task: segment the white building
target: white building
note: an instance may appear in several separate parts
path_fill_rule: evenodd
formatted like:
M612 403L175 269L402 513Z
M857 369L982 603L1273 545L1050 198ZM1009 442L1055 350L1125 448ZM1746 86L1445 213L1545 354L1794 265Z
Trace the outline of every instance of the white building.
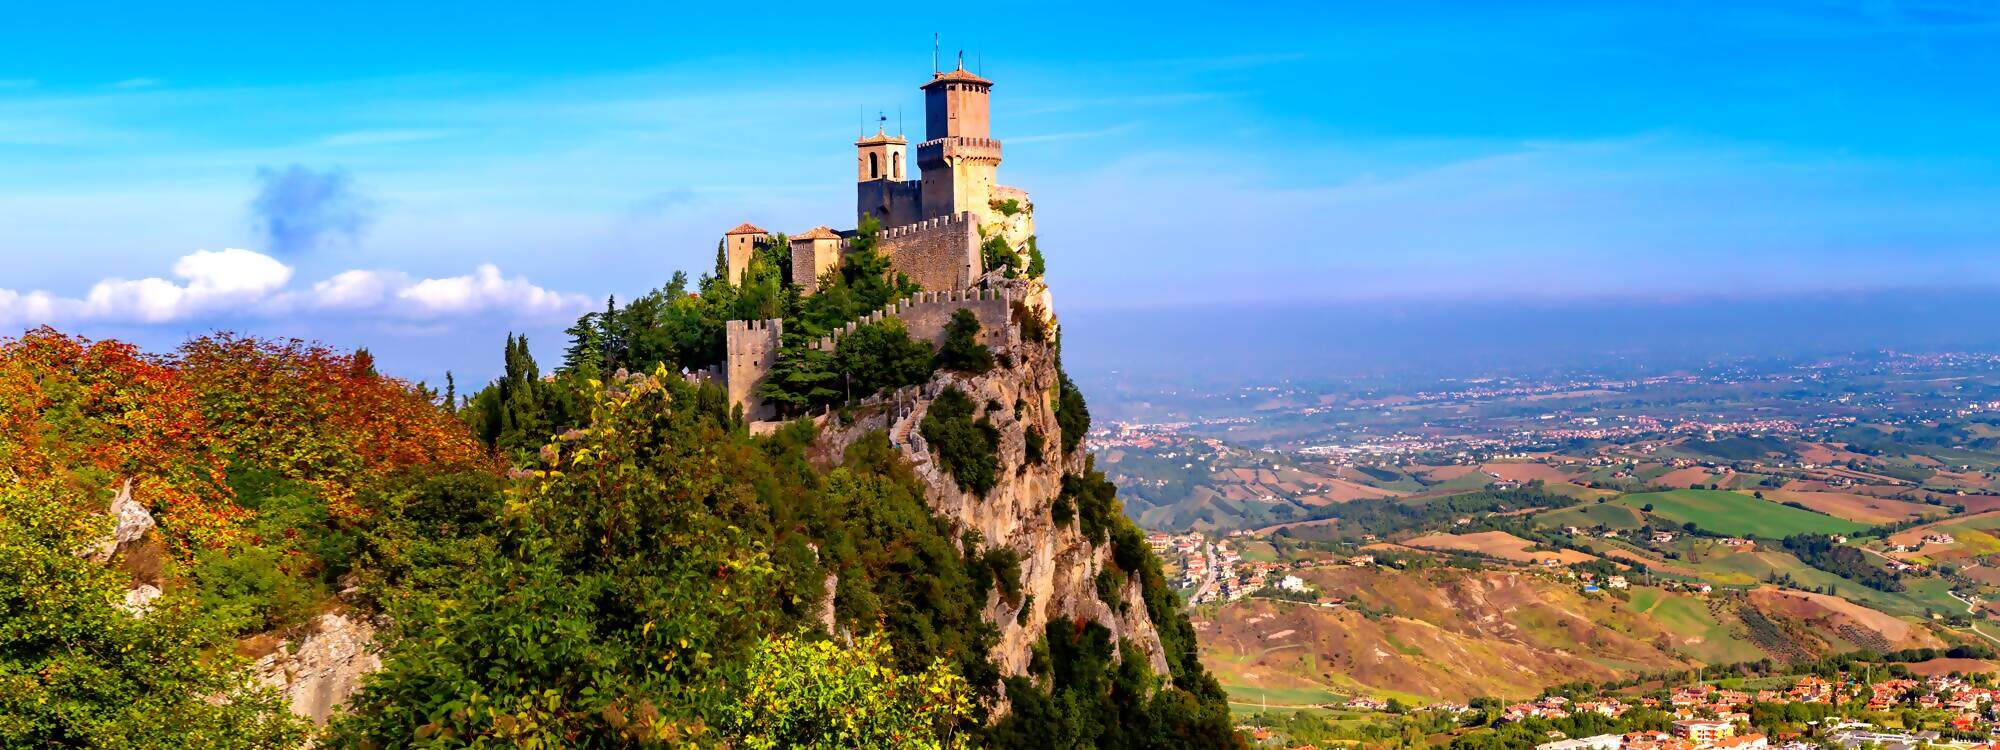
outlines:
M1563 740L1545 743L1536 746L1536 750L1621 750L1623 743L1623 736L1619 734L1605 734L1589 737Z

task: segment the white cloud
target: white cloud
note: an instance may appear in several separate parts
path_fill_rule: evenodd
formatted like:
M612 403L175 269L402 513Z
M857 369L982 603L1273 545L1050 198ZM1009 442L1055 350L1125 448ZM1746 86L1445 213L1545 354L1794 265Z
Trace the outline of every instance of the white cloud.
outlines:
M82 298L65 298L40 290L24 292L0 288L0 325L82 322L154 324L194 320L327 314L424 321L480 315L520 318L551 318L578 313L589 305L587 297L544 289L521 277L507 277L493 264L483 264L469 275L416 279L401 271L349 269L299 290L288 289L295 270L269 255L239 248L218 251L200 250L180 258L173 267L174 280L152 277L134 280L113 277L96 282Z

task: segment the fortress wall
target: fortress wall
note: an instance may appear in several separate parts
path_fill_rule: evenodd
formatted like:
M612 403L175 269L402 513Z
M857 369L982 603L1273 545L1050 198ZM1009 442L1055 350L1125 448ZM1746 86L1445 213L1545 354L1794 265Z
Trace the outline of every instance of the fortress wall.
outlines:
M896 270L906 275L927 291L959 289L968 286L981 272L977 223L971 213L960 213L955 215L935 218L912 224L884 229L879 236L878 248ZM843 240L843 253L850 245L852 240Z
M1019 328L1012 319L1014 296L1009 289L961 289L917 294L863 317L815 343L815 348L830 351L836 346L839 338L861 325L892 318L902 319L912 339L930 342L934 346L941 346L946 336L946 328L957 309L970 309L981 323L980 337L983 344L997 348L1019 344Z
M756 389L770 373L780 348L783 324L781 319L748 321L736 320L726 321L726 356L724 366L724 383L731 403L742 406L746 420L753 421L769 420L775 416L775 409L754 394Z

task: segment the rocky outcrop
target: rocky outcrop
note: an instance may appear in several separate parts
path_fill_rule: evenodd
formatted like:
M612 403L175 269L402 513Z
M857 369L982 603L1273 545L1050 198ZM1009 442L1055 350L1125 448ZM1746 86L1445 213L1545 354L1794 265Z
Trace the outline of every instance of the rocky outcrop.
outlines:
M90 548L82 552L81 556L99 562L109 563L122 552L140 543L149 531L157 527L154 518L144 506L133 498L133 482L128 478L117 493L109 507L109 513L115 520L113 531Z
M338 613L328 613L320 616L312 632L296 641L282 641L274 651L257 660L253 670L258 682L282 692L294 714L323 725L338 707L360 688L364 677L381 668L381 661L374 649L376 627L365 620Z
M1000 637L990 656L1007 676L1026 672L1033 647L1051 620L1085 620L1105 626L1115 638L1128 639L1150 656L1154 672L1167 675L1167 665L1158 635L1148 615L1137 577L1128 578L1121 590L1122 606L1114 607L1099 599L1094 580L1111 559L1111 545L1091 545L1075 523L1057 527L1050 513L1065 474L1085 471L1085 451L1061 455L1060 428L1054 416L1060 376L1055 348L1049 344L1024 341L994 351L1001 364L983 375L940 372L928 383L872 398L854 411L857 416L844 425L829 419L821 433L820 455L833 458L867 433L883 429L926 485L931 509L964 529L977 530L988 545L1010 548L1020 556L1022 597L1012 605L996 592L990 595L983 615L998 626ZM932 454L919 429L928 406L947 388L957 388L971 398L998 430L1001 476L998 485L981 497L964 492ZM1043 461L1031 463L1025 458L1028 428L1039 430L1046 446Z

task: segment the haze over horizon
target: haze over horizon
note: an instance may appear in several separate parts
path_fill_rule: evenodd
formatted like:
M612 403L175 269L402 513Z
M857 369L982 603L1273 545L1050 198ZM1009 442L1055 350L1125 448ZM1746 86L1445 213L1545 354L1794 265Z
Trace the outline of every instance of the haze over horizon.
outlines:
M1970 309L2000 289L2000 102L1981 94L2000 71L2000 11L1971 2L1594 9L1435 3L1377 9L1288 6L1237 14L1186 4L1144 13L1027 6L983 19L976 34L919 13L867 17L824 6L767 6L758 21L628 3L558 14L520 3L461 7L359 3L333 9L203 8L22 9L0 38L0 248L17 263L0 281L0 325L7 334L38 323L161 347L213 327L373 348L388 371L435 380L446 367L480 380L495 371L503 334L526 330L550 367L573 316L711 266L718 233L744 219L782 232L851 222L850 135L878 117L919 137L917 95L939 30L946 68L964 47L967 65L994 79L994 133L1009 145L1002 178L1032 192L1058 303L1079 335L1144 342L1143 315L1177 307L1248 310L1267 346L1307 340L1330 361L1434 354L1329 334L1373 311L1468 316L1461 333L1499 324L1486 311L1529 305L1584 328L1606 308L1675 310L1688 324L1656 327L1677 348L1732 331L1730 308L1837 306L1854 345L1974 341L1987 317L1928 302L1960 298ZM828 30L839 44L781 44L806 30ZM1763 330L1732 346L1787 342ZM1441 317L1413 330L1453 330Z

